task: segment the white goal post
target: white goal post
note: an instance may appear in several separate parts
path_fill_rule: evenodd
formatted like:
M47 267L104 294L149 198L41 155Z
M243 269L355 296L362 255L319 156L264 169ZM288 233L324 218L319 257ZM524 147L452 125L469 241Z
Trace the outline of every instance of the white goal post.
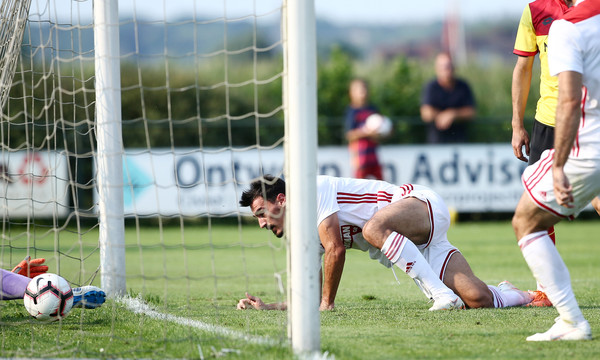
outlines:
M123 296L126 292L126 275L124 222L123 179L123 153L121 107L121 91L119 45L119 29L118 0L96 0L94 4L94 27L96 114L97 140L97 184L98 192L100 261L101 271L101 284L108 296Z
M314 1L288 0L285 13L286 55L285 103L287 108L286 135L286 170L288 202L287 203L287 225L290 244L288 254L289 283L288 287L289 323L293 349L297 352L312 352L320 350L320 321L319 308L320 298L318 252L319 243L316 226L317 218L316 213L317 139L316 42L316 28L314 6Z

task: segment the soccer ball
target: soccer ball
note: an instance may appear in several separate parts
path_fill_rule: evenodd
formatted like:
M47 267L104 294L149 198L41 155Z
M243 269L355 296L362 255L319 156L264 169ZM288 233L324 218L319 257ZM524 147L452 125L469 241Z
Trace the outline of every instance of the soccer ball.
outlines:
M45 273L35 277L29 282L24 295L24 304L28 312L39 321L50 322L65 318L69 313L73 304L73 293L71 287L67 281L58 275L50 273Z
M391 120L387 117L377 113L374 113L367 117L365 123L365 127L369 130L376 131L379 135L383 136L387 136L391 133L393 126Z

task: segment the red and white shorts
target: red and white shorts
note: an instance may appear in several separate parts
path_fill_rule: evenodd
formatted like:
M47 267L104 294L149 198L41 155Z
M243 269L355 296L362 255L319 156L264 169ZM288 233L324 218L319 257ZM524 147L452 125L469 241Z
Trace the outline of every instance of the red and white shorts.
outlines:
M447 207L440 195L433 191L429 190L413 190L407 195L401 195L401 192L397 192L393 197L391 203L407 197L413 197L422 201L427 205L429 214L431 227L430 236L427 243L422 245L416 245L439 278L443 280L447 265L452 255L460 251L448 241L447 234L451 221L449 212Z
M539 161L527 167L522 176L522 182L526 191L537 206L559 217L563 218L574 219L591 201L596 196L600 195L600 159L585 159L569 157L564 167L564 171L573 189L574 207L572 208L563 207L557 203L554 193L552 169L554 150L552 149L543 152Z

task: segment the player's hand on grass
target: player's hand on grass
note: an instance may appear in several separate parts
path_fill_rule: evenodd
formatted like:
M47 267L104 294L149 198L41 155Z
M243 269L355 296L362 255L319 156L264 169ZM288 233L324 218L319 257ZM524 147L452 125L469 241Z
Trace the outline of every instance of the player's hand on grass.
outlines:
M287 306L286 302L265 304L260 298L246 293L246 298L240 299L236 307L238 309L248 309L253 308L259 310L287 310Z
M239 300L239 301L236 308L239 309L247 309L252 307L258 310L267 310L267 305L258 297L251 295L248 293L246 293L246 297Z
M24 258L16 267L12 269L12 272L24 276L28 277L33 278L38 275L48 272L48 266L42 265L45 261L45 258L31 259L29 255Z

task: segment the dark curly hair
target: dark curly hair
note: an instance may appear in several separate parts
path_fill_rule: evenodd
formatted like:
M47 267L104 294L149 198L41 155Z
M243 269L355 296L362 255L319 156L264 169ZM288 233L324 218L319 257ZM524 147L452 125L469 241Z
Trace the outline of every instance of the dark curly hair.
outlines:
M285 194L285 187L286 189L285 181L280 178L275 177L271 175L264 175L263 177L251 183L250 188L243 192L241 196L241 200L239 202L240 206L248 208L257 197L263 197L267 201L274 202L279 194L281 193Z

